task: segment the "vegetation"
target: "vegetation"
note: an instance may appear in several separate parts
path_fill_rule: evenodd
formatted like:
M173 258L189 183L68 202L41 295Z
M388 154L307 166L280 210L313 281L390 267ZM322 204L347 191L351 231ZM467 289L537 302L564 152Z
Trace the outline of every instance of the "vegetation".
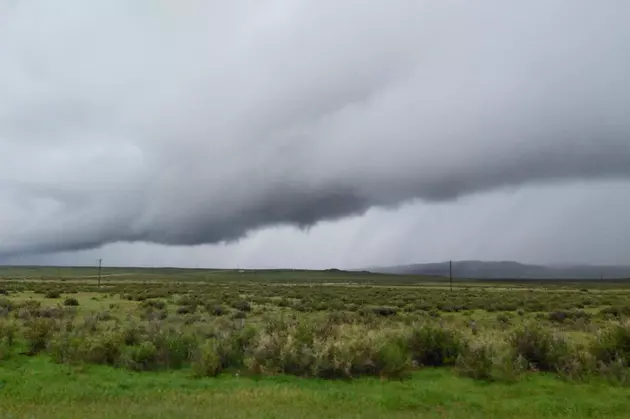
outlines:
M102 402L102 418L122 414L106 400L115 399L121 406L133 396L139 418L150 414L139 405L161 405L173 417L200 417L205 402L198 395L213 390L212 400L222 406L241 405L242 392L280 391L277 401L292 394L297 401L290 407L267 406L293 416L353 416L365 407L370 415L438 417L591 417L596 408L597 416L621 417L630 404L630 373L630 284L622 281L606 282L517 282L456 281L452 291L443 279L342 272L272 271L137 270L104 272L101 285L87 269L3 268L0 277L0 415L24 412L25 417L49 417L43 405L27 394L33 391L59 410L58 417L82 417ZM538 384L566 395L565 410L550 399L526 414L528 394L540 394ZM416 401L405 395L429 387L420 381L431 376L437 386ZM165 406L150 389L168 393L167 399L186 401L186 406ZM489 402L496 392L512 392L515 403ZM244 403L242 411L232 411L230 416L254 417L253 404ZM340 405L335 397L346 397L347 407L335 412L325 410ZM27 379L17 380L15 370L35 370ZM451 395L452 388L473 392L471 396ZM374 378L385 397L376 398ZM115 381L102 388L103 376ZM363 388L366 396L351 398ZM57 389L46 388L48 382L56 382ZM267 404L252 396L251 403Z

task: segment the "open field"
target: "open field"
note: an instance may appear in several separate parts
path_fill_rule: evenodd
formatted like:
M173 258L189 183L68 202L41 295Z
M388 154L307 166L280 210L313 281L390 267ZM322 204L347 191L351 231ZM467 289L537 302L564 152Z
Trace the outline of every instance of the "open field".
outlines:
M191 379L186 371L135 373L113 368L93 366L69 370L40 357L7 362L1 366L0 417L11 418L177 418L427 418L435 419L455 418L519 418L532 419L557 417L578 418L626 418L630 403L630 390L620 387L612 387L604 383L574 384L543 376L526 377L516 384L489 384L455 376L446 369L429 369L415 373L410 380L381 382L377 379L363 378L350 382L286 377L245 378L226 373L217 378Z
M454 281L452 292L447 279L328 271L245 271L157 269L103 269L100 287L94 268L0 267L0 417L386 417L454 418L625 417L630 409L630 323L630 281Z

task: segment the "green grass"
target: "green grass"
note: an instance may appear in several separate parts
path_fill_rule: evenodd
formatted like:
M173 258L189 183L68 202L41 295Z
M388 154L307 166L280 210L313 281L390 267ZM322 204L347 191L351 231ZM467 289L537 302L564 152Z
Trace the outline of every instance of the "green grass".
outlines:
M415 373L412 378L404 381L381 381L377 379L362 379L350 382L280 377L251 378L226 375L213 379L192 380L187 371L154 373L136 373L105 367L85 367L74 369L54 364L43 357L15 359L0 364L0 418L8 418L237 418L448 418L520 418L626 418L630 409L630 388L611 387L602 383L579 384L564 382L550 376L533 375L515 384L487 384L457 377L448 369L435 370L429 369Z

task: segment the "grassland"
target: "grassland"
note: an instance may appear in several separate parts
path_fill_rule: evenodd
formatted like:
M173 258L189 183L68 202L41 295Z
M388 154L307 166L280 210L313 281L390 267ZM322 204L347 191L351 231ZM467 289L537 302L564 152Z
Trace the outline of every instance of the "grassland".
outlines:
M247 271L154 269L103 269L100 285L95 268L0 267L0 417L59 418L90 417L282 417L557 418L627 417L630 410L630 323L630 281L454 281L452 292L446 279L327 271Z

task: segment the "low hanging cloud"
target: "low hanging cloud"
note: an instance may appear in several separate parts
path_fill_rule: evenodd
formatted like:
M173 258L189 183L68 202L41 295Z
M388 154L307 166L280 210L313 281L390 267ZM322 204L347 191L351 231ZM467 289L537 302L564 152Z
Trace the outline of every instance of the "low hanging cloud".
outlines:
M321 1L293 0L220 2L151 0L63 1L3 1L0 13L0 254L38 253L93 248L109 243L142 241L166 244L201 244L235 240L258 228L287 224L306 227L322 221L360 214L373 207L392 207L411 200L443 201L512 185L630 177L630 3L621 0L600 2L571 0L515 2L495 1Z

